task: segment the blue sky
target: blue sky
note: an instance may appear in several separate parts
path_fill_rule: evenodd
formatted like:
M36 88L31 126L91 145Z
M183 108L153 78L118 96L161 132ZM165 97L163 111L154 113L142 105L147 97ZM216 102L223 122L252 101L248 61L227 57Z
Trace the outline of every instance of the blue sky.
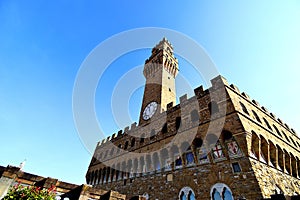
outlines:
M172 29L184 33L202 45L213 61L221 74L248 94L274 113L298 132L300 132L299 117L300 109L299 105L300 39L300 1L292 1L281 3L277 1L225 2L211 2L191 1L183 3L171 1L88 1L27 1L1 0L0 5L0 131L1 135L0 156L0 165L19 165L26 157L27 161L24 171L60 179L67 182L82 183L91 157L90 153L86 150L78 136L73 119L72 108L72 95L75 78L81 64L86 57L98 44L117 33L135 28L150 27L160 27ZM112 74L119 76L136 66L141 65L150 54L150 50L123 56L112 65ZM129 109L133 120L137 122L142 90L134 92ZM101 99L96 93L97 116L100 118L110 118L111 114L101 112L101 107L110 101ZM104 131L107 136L123 127L118 127L108 119ZM107 85L105 93L110 94L117 78L104 80ZM183 74L189 75L188 64L183 62L179 66ZM191 84L195 88L203 83L194 79ZM153 40L153 45L159 42ZM123 70L118 70L117 64Z

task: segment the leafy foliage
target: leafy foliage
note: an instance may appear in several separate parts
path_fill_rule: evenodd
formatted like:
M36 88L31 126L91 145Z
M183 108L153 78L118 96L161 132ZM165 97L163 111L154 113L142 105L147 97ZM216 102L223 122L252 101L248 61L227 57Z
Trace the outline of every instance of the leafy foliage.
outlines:
M51 186L51 187L47 189L43 189L40 187L32 186L28 186L26 187L19 184L16 185L10 189L6 196L2 199L5 200L17 200L21 199L32 200L55 200L55 195L56 193L55 186Z

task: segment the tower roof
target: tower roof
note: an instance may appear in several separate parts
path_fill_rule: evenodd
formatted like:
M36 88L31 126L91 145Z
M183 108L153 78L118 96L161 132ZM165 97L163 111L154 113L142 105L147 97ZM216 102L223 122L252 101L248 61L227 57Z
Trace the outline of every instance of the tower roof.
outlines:
M168 41L166 37L162 37L164 38L153 48L156 49L167 49L168 46L170 49L171 50L173 50L173 48L172 44Z

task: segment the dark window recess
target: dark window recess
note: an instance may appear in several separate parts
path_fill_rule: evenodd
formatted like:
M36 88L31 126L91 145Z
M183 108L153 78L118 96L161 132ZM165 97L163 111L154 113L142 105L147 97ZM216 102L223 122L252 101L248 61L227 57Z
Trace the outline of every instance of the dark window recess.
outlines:
M126 150L128 147L128 141L126 141L125 144L124 149Z
M132 148L135 144L135 139L134 137L131 141L131 146Z
M235 162L237 163L232 163L232 166L234 173L241 172L241 168L239 164L240 163Z
M285 137L288 142L290 142L289 138L287 136L283 130L282 133Z
M192 122L199 121L199 115L197 110L193 110L190 115L191 115L191 120Z
M267 126L271 131L272 129L270 125L266 119L264 117L263 119L264 121Z
M181 124L181 117L176 117L176 130L178 130Z
M193 144L195 147L196 148L200 148L202 146L203 142L201 138L195 138L193 142Z
M168 130L167 123L165 123L162 129L162 133L164 134L168 132Z
M143 133L140 139L140 143L144 143L144 141L145 137L144 139L145 135Z
M219 108L217 103L214 101L213 101L209 103L208 106L210 114L214 114L218 112L219 112Z
M228 131L224 130L222 133L224 141L227 141L232 139L232 133Z
M273 124L273 126L279 136L282 137L281 133L280 132L277 127Z
M261 123L261 121L259 117L256 112L252 110L253 114L258 122Z
M126 185L127 179L124 179L124 187Z
M247 113L245 114L249 115L249 113L247 109L244 104L240 102L241 107L244 113Z

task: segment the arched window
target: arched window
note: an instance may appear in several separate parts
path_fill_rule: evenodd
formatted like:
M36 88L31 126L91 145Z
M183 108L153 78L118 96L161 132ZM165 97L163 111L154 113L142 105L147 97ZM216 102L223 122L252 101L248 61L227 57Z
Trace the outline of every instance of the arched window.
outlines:
M266 119L264 117L263 119L268 128L272 131L272 129L270 125Z
M126 150L128 147L128 143L130 142L126 141L124 146L124 150Z
M282 133L285 137L288 143L289 142L291 141L289 139L283 130Z
M115 178L116 176L116 180L120 180L121 179L120 176L120 163L118 163L116 169L116 173Z
M140 140L141 145L143 143L144 143L145 138L145 134L142 134Z
M135 144L135 138L132 138L131 142L131 146L132 148Z
M152 163L153 165L151 158L151 157L148 153L146 156L146 166L147 172L153 172L154 171L153 167Z
M282 137L281 133L280 132L277 127L273 124L273 126L275 130L280 137Z
M194 157L190 144L187 142L183 142L185 143L182 143L181 147L181 151L184 152L185 162L187 166L190 166L194 164L195 163L194 161Z
M276 167L277 165L277 161L276 148L272 141L270 140L269 139L269 144L270 164L272 167Z
M94 181L94 185L97 185L98 183L98 177L99 173L98 175L98 170L96 170L95 175Z
M168 132L168 130L167 123L165 123L162 129L162 134L164 134Z
M282 171L283 171L284 167L285 162L284 164L284 157L283 159L284 154L283 151L279 145L276 145L278 153L278 169Z
M210 196L211 194L211 199L214 200L233 200L233 198L232 193L230 189L226 184L222 183L216 183L211 189Z
M138 158L135 158L133 164L133 170L135 174L135 177L137 175L138 171Z
M196 200L194 191L189 187L184 187L180 190L179 195L179 200Z
M268 151L269 153L268 147L269 145L266 139L262 136L260 136L261 142L261 146L260 157L260 161L266 164L268 164Z
M139 171L144 175L145 175L147 171L144 159L144 157L140 157L140 162L139 169L140 167Z
M176 121L175 126L176 124L176 129L177 131L180 127L181 123L181 117L176 117Z
M194 122L199 121L199 115L197 110L195 108L192 112L191 110L190 116L191 114L191 121Z
M134 176L134 174L133 163L131 159L129 159L127 163L127 170L129 173L129 178L133 178Z
M216 113L219 112L219 108L217 103L214 101L210 102L208 105L209 111L211 115Z
M290 135L290 139L296 148L297 148L297 146L295 142L291 136Z
M165 148L160 151L160 155L162 163L163 167L164 165L164 170L167 171L171 170L171 163L172 163L170 158L169 155L168 150Z
M173 145L171 149L171 153L172 152L175 163L174 162L175 166L175 169L183 167L182 166L182 160L180 155L179 150L177 146Z
M256 112L252 110L252 112L254 116L259 123L261 123L261 121L259 117Z
M103 179L102 183L106 183L106 168L104 168L103 171Z
M251 148L250 156L253 158L258 159L259 157L259 140L260 140L257 134L253 131L250 132L252 133L251 136L252 134Z
M153 163L155 170L156 171L160 171L161 169L161 167L159 159L157 152L156 151L153 155Z
M111 176L110 171L111 173L111 168L108 167L107 170L107 182L111 182Z
M242 109L244 113L247 113L245 114L249 115L249 113L246 107L243 103L239 102Z
M111 181L116 181L116 177L115 174L116 176L115 171L116 173L115 165L113 165L111 171Z

